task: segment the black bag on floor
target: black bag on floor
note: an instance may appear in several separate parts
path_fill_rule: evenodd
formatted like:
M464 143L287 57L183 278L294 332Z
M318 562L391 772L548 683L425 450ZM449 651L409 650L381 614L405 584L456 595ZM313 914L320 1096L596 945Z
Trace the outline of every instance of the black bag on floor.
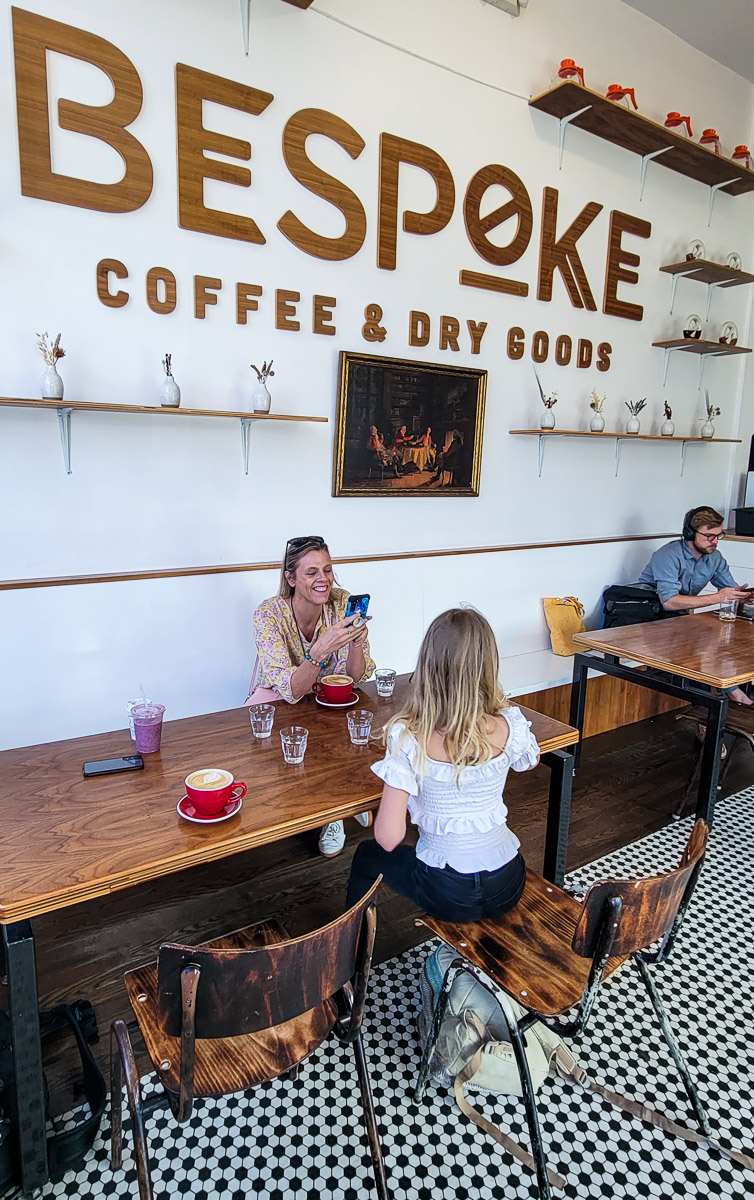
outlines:
M663 619L667 615L653 585L644 583L623 585L610 585L603 593L604 629Z
M48 1134L47 1143L48 1166L51 1182L58 1182L69 1169L79 1169L97 1134L106 1103L107 1090L104 1078L87 1043L97 1039L97 1024L93 1008L88 1001L80 1001L73 1005L60 1005L39 1014L41 1041L68 1029L73 1034L80 1057L83 1074L82 1089L90 1111L84 1118L72 1127ZM8 1190L21 1185L15 1093L15 1076L9 1015L0 1010L0 1196L4 1196ZM45 1079L45 1101L49 1099Z

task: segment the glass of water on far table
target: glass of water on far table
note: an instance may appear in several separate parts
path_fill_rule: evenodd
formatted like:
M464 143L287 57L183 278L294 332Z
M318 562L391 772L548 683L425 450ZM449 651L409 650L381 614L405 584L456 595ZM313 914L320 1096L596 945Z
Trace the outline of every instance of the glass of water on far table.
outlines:
M388 698L392 696L394 690L396 679L396 670L388 668L380 668L375 671L376 688L378 697Z
M734 622L736 618L737 604L737 600L727 600L720 603L718 610L718 616L721 621L726 622Z

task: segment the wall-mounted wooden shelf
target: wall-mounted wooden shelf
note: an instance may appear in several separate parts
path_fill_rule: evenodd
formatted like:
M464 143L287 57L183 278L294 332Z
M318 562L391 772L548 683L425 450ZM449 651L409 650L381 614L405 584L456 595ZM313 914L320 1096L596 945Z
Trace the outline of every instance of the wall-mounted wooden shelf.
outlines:
M701 259L693 259L660 267L660 271L672 275L670 311L672 316L677 283L680 278L687 278L707 285L707 296L706 319L708 319L713 291L718 288L730 288L754 283L754 275L713 261Z
M561 161L566 126L572 124L641 157L641 192L643 187L648 162L653 159L668 169L705 184L710 189L709 212L710 221L716 191L720 190L735 196L754 190L754 172L698 143L694 142L656 122L572 81L566 81L528 101L531 106L556 118L560 121L559 153Z
M508 431L512 435L536 436L538 440L538 476L541 477L545 442L550 438L584 438L592 440L615 440L615 476L618 474L622 446L626 442L651 441L681 443L680 474L683 476L688 446L695 443L716 444L740 444L740 439L715 438L709 439L692 436L677 436L669 437L660 435L638 434L629 434L609 431L597 432L578 430L563 430L557 429L547 430L539 429L518 429Z
M71 414L75 411L112 412L143 415L147 414L172 418L178 417L225 418L240 420L241 426L242 450L245 474L248 474L250 431L251 422L284 421L326 423L329 418L275 413L264 414L239 411L183 408L169 408L99 402L0 397L0 406L30 408L55 411L58 417L63 453L67 474L71 474Z
M699 338L681 338L652 342L653 347L661 348L665 351L663 377L663 387L666 383L669 357L672 352L684 352L699 356L699 365L697 391L701 388L702 377L705 364L708 358L732 356L752 353L751 349L737 345L709 341Z

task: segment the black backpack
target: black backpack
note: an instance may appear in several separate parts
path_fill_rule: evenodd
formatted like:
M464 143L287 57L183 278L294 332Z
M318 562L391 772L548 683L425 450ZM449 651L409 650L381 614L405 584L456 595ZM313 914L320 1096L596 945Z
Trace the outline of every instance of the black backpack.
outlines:
M658 596L654 585L645 582L625 585L610 585L603 593L604 629L663 619L667 615Z
M97 1024L93 1008L88 1001L79 1001L74 1005L60 1005L39 1014L41 1041L68 1031L73 1035L81 1062L82 1072L82 1091L91 1111L74 1126L47 1134L48 1169L51 1181L58 1182L69 1169L79 1169L97 1134L106 1103L107 1090L104 1078L87 1043L97 1039ZM0 1196L5 1196L10 1189L19 1187L21 1182L15 1097L15 1069L11 1044L9 1016L0 1010Z

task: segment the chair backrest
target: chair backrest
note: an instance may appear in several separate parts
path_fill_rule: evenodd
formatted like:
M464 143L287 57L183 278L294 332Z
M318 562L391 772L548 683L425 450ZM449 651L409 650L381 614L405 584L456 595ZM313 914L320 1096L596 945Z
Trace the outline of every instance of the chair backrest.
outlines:
M379 880L356 905L325 927L304 936L251 949L194 948L175 944L162 944L158 956L158 1014L161 1028L170 1036L182 1036L182 971L193 963L200 969L193 1028L197 1038L224 1038L253 1033L286 1022L323 1003L356 977L365 955L372 955L368 945L366 915L378 886Z
M573 938L572 949L581 956L592 957L596 951L608 901L616 896L623 903L610 953L615 956L624 956L649 946L663 938L671 927L689 888L694 882L692 877L706 850L709 828L702 819L696 821L677 869L663 875L635 880L609 880L593 885L587 893Z

